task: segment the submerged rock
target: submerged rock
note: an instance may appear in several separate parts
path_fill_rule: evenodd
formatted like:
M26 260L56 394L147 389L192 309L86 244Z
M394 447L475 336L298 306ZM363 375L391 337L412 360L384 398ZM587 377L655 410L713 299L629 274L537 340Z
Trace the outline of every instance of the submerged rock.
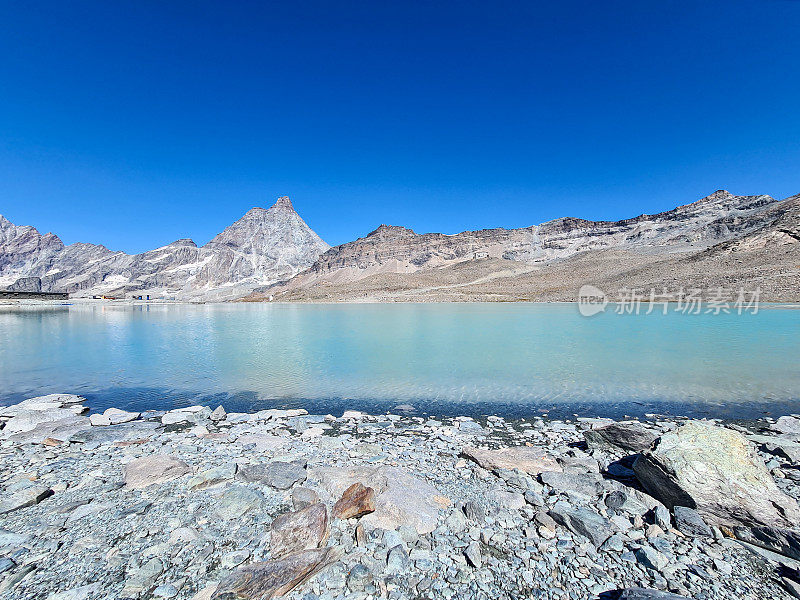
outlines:
M280 559L257 563L238 568L221 582L212 596L212 600L265 600L284 595L339 559L342 554L340 549L333 547L302 551Z
M779 490L763 462L746 439L735 431L694 420L685 424L659 438L652 450L646 452L633 464L636 476L647 491L669 507L686 506L696 509L711 524L729 525L790 527L800 520L800 509L796 501Z
M462 450L462 454L471 459L487 470L493 471L498 469L511 470L515 469L528 474L537 475L545 471L563 471L557 461L540 448L525 446L518 446L493 450L481 448L466 447Z

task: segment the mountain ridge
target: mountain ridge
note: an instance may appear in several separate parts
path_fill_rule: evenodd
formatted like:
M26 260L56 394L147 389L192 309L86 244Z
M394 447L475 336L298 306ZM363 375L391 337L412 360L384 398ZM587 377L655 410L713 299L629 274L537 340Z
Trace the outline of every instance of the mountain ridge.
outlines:
M800 213L793 209L800 195L779 201L767 195L737 196L725 190L718 190L699 200L651 215L645 214L617 221L593 221L572 217L562 217L537 225L512 229L497 228L462 232L457 234L419 233L401 226L382 225L362 238L328 249L308 268L291 279L254 292L249 299L255 300L269 296L281 300L331 300L367 298L395 299L388 290L405 286L430 285L436 277L421 273L438 273L452 285L471 285L470 280L458 281L459 277L475 276L476 280L500 280L498 273L508 272L517 278L533 277L532 273L581 256L599 256L598 265L613 254L624 262L641 263L643 269L663 258L668 261L698 255L712 247L723 253L725 245L741 241L752 246L757 239L763 239L762 245L777 244L794 246L794 237L775 231L783 218L787 228L795 227L797 221L785 215ZM492 272L477 264L482 260L497 261ZM536 299L527 295L511 294L512 299ZM573 299L566 291L555 299ZM614 265L604 265L605 271L616 272ZM684 275L690 278L695 275L684 269ZM768 257L760 256L758 260L768 263ZM494 294L501 298L502 289ZM457 271L443 272L458 267Z
M17 279L39 277L43 291L66 291L78 296L98 294L120 296L142 294L180 299L230 299L244 295L256 287L287 278L309 265L318 255L329 247L297 214L288 198L282 197L267 210L256 206L201 247L188 237L176 240L158 248L137 254L109 250L105 246L80 242L65 246L58 236L42 233L30 226L16 226L4 217L0 220L0 286L13 286Z

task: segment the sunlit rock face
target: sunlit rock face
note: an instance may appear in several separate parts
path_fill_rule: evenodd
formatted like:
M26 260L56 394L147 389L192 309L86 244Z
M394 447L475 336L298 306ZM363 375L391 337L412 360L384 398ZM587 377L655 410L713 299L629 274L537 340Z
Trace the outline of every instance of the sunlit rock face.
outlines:
M67 246L56 236L50 233L42 235L33 227L14 225L0 216L0 287L7 288L21 278L39 277L42 291L66 291L81 297L97 294L124 296L148 294L152 296L182 299L228 299L243 296L255 288L289 278L309 266L330 247L299 217L288 197L281 197L270 209L254 208L200 248L191 239L182 239L157 249L134 255L112 251L101 245L78 243Z

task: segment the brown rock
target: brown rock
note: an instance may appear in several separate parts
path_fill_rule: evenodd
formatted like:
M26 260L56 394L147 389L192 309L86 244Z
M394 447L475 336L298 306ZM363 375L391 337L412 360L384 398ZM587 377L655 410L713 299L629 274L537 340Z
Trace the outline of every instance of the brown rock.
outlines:
M365 487L361 482L356 482L346 489L341 498L333 507L333 516L340 519L357 518L375 511L375 490L370 487Z
M175 479L191 472L190 467L182 461L167 455L154 455L133 460L124 466L124 475L125 483L128 488L138 489Z
M544 450L534 447L520 446L493 450L482 448L465 447L462 451L463 456L471 459L487 470L493 471L498 469L511 470L516 469L527 474L536 475L546 471L562 471L562 467L550 456Z
M317 548L323 544L327 538L329 533L327 508L323 503L319 502L298 511L286 513L279 516L272 522L270 547L272 558L279 558L295 552Z
M282 596L309 579L317 573L340 558L342 553L340 549L335 547L313 549L295 553L280 559L257 563L238 568L221 582L212 596L212 600L268 600L278 596Z
M55 438L48 437L43 440L43 445L48 446L54 447L63 444L63 441Z

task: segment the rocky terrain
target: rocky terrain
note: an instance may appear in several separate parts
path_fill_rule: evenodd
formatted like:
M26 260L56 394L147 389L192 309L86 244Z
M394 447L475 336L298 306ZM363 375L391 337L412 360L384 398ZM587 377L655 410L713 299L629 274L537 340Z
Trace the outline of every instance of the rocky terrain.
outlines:
M768 196L736 196L722 190L696 202L656 215L645 215L616 222L597 222L566 218L523 229L496 229L450 235L417 233L402 227L382 226L364 238L329 249L310 267L290 280L255 292L247 299L334 301L574 301L581 286L589 283L611 292L625 287L676 291L680 288L761 288L763 301L800 301L800 195L779 202Z
M148 294L160 298L217 300L241 297L257 287L287 279L308 266L329 247L308 226L293 208L289 198L281 197L270 209L254 208L200 248L190 239L179 240L158 249L135 255L112 251L101 245L78 243L67 246L53 233L42 235L34 227L14 225L0 215L0 286L19 291L66 291L77 296L106 295L120 297Z
M56 600L125 599L129 598L264 599L285 595L300 599L504 598L579 599L589 598L735 600L800 597L800 533L795 529L800 515L800 419L790 416L741 424L679 419L612 422L606 419L553 420L419 416L413 406L398 406L389 414L372 416L348 410L342 416L310 415L303 410L266 410L251 414L234 414L199 406L139 414L113 409L87 415L80 396L50 395L0 409L0 598Z

